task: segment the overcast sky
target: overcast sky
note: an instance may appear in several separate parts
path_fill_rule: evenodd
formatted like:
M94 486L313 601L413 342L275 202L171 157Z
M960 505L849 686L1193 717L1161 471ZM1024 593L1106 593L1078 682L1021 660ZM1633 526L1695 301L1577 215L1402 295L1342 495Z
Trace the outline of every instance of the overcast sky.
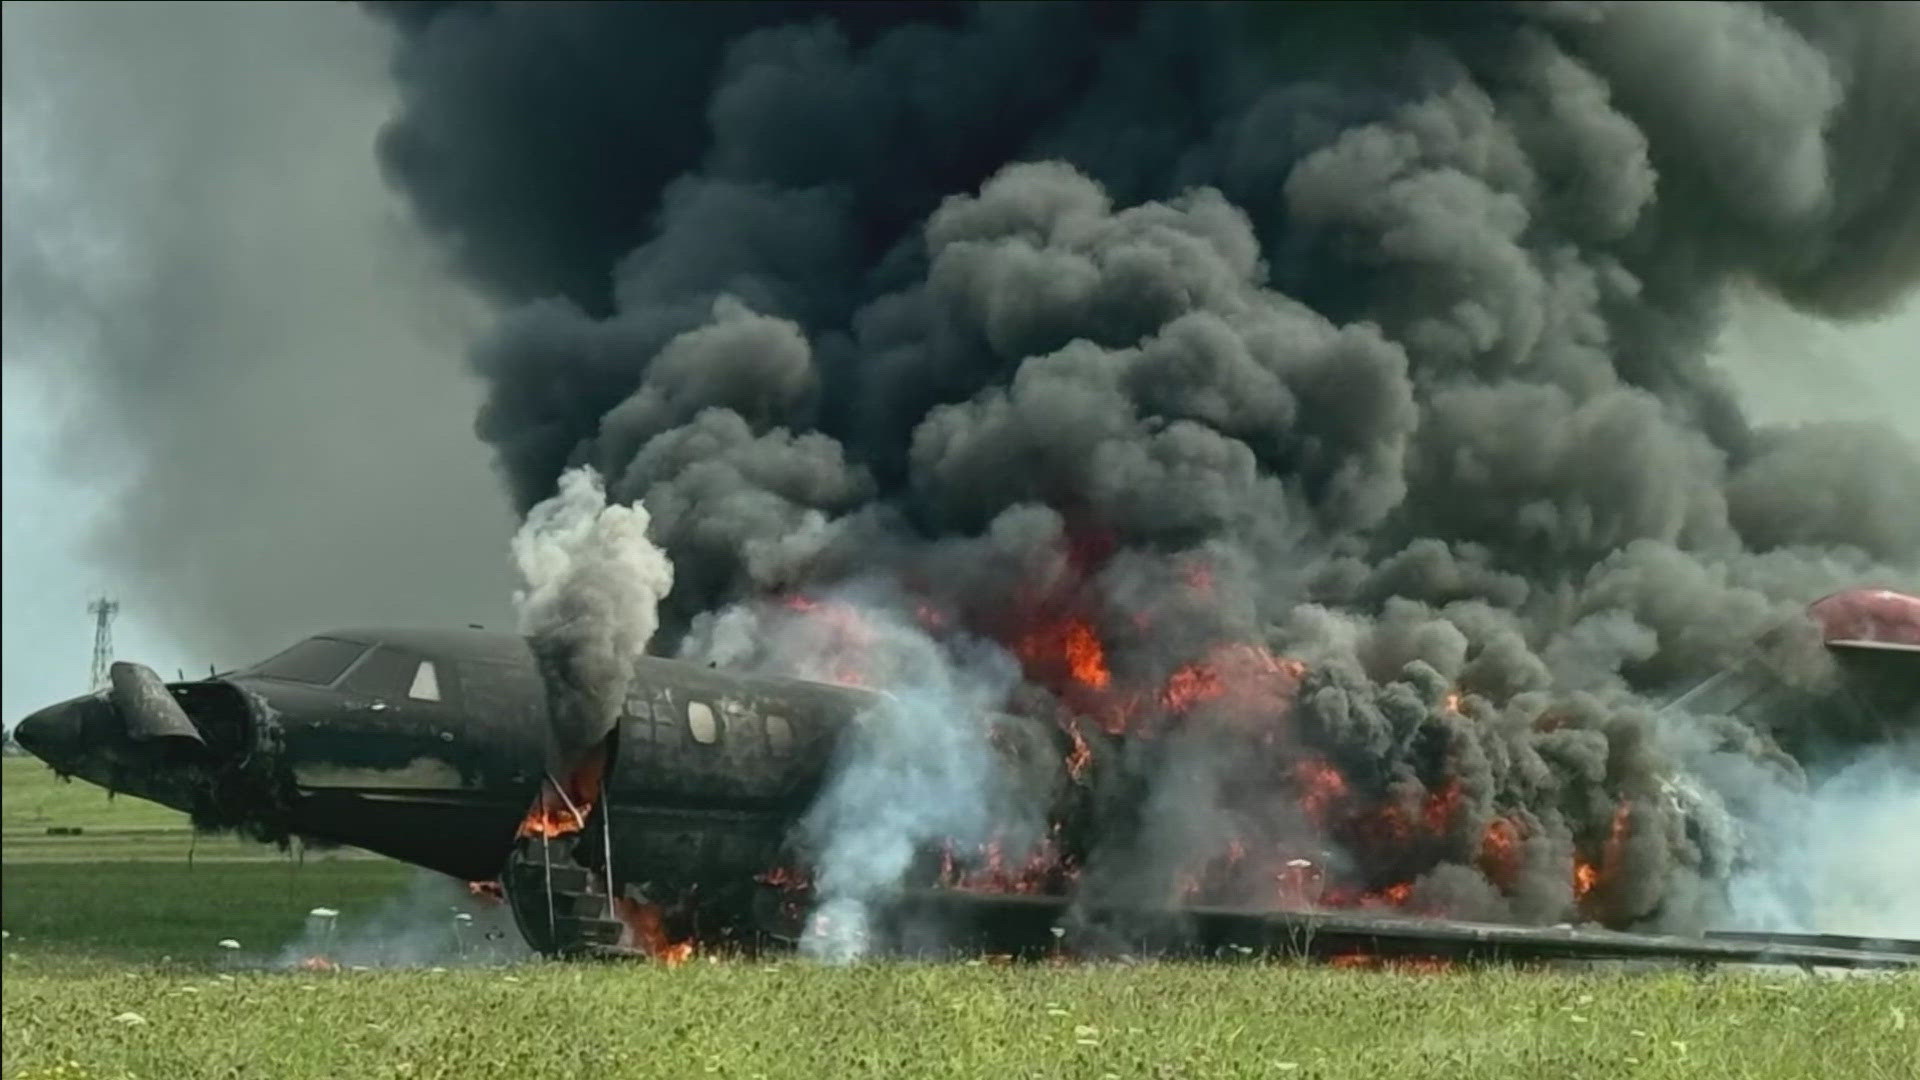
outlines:
M92 631L85 605L102 592L121 598L117 652L172 674L252 661L313 630L349 623L505 623L509 609L508 512L469 424L479 395L458 358L487 313L448 280L377 175L371 144L392 100L384 74L384 30L349 5L136 5L7 3L4 7L5 258L3 687L5 721L85 689ZM1920 302L1871 324L1834 327L1757 299L1745 301L1721 354L1763 419L1838 417L1888 420L1920 439ZM121 521L166 522L159 535L129 535Z
M91 644L87 599L104 591L121 599L116 651L172 675L256 660L315 630L351 624L506 624L510 614L510 510L471 426L480 391L461 358L485 311L442 273L374 166L373 138L392 107L384 28L348 4L4 4L4 336L4 716L9 725L34 707L84 691Z

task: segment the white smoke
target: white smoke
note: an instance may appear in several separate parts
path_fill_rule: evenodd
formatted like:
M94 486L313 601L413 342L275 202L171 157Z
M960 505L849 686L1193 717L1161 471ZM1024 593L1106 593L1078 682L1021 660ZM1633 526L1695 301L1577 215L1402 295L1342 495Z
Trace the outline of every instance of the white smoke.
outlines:
M514 595L522 632L530 635L578 623L592 614L613 615L593 627L619 642L620 649L638 657L658 625L657 605L673 585L672 565L647 537L649 516L643 505L608 505L600 477L592 467L580 467L562 474L557 495L533 507L511 544L514 560L528 587Z
M513 597L521 631L529 639L547 677L553 701L558 756L564 760L602 736L617 720L634 661L643 655L659 624L658 607L674 583L671 561L648 539L649 515L643 505L609 505L598 473L587 466L563 473L557 494L534 507L513 539L511 554L527 586Z
M1018 780L992 742L992 724L1009 719L997 712L1019 679L1018 665L1002 648L978 638L937 643L875 588L832 593L806 612L765 604L744 604L697 621L682 650L686 658L822 681L857 681L887 694L887 699L844 732L828 781L798 830L809 856L817 901L801 938L803 954L832 962L855 961L877 946L875 918L900 888L921 852L942 841L963 852L997 841L1016 853L1040 838L1044 801Z
M272 964L283 969L323 963L343 968L483 965L517 962L534 956L514 925L510 910L504 902L475 897L465 883L422 869L412 877L405 892L370 910L315 908L308 916L300 936L282 950Z
M1731 882L1732 924L1742 929L1845 934L1866 937L1920 938L1920 859L1916 859L1916 838L1920 836L1920 747L1909 745L1878 748L1810 787L1806 794L1781 800L1780 812L1767 816L1768 833L1756 838L1767 852L1762 863Z

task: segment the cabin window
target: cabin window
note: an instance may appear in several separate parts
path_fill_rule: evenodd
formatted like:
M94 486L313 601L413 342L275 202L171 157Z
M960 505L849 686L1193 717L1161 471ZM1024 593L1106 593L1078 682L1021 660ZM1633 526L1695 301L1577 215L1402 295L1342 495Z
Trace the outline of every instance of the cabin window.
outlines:
M647 721L651 719L652 712L648 695L644 687L635 685L630 687L622 706L622 718L638 721Z
M329 638L311 638L252 668L250 674L278 680L324 686L330 685L368 650L368 645Z
M790 751L793 741L792 725L782 716L770 715L765 718L765 727L769 748L774 754L784 754Z
M435 665L431 662L420 662L408 691L408 697L424 701L437 702L441 700L439 682Z
M693 701L688 703L687 712L689 733L696 743L711 744L717 741L719 734L717 719L711 707L703 702Z
M686 738L681 731L681 711L671 694L663 688L653 687L645 689L645 700L641 702L634 717L647 723L647 740L655 745L663 747L676 747L682 744Z

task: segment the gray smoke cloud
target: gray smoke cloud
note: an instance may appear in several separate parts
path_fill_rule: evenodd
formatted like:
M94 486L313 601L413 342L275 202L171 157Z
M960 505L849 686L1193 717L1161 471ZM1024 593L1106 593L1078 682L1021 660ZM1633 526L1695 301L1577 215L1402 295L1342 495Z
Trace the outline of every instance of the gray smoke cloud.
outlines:
M316 629L340 625L505 623L509 582L497 551L514 526L466 429L481 391L451 358L486 320L476 300L444 277L398 201L366 164L372 141L395 96L380 74L388 34L353 10L316 6L9 4L5 10L4 363L31 373L59 414L48 459L68 483L104 504L80 558L122 602L124 614L171 637L186 655L227 664L251 662Z
M732 611L881 578L896 601L870 618L917 626L947 651L991 638L1020 669L1009 698L1072 729L1092 761L1081 888L1154 899L1191 894L1255 901L1300 857L1328 872L1321 900L1526 920L1686 929L1730 917L1729 883L1782 851L1758 827L1809 789L1805 757L1834 717L1830 669L1800 611L1837 587L1920 585L1920 451L1871 423L1788 426L1749 419L1726 373L1744 361L1720 346L1730 306L1756 291L1823 318L1881 315L1908 299L1920 274L1920 10L1910 5L1098 5L1055 4L616 6L378 5L400 32L393 69L402 106L380 140L383 167L476 285L512 308L471 357L488 390L476 424L524 511L574 465L598 468L616 501L643 503L676 573L656 648L709 654L728 627L743 658L765 632ZM1767 717L1666 702L1710 671L1750 663L1761 635L1798 706ZM914 828L832 834L884 866ZM940 779L903 767L893 798Z

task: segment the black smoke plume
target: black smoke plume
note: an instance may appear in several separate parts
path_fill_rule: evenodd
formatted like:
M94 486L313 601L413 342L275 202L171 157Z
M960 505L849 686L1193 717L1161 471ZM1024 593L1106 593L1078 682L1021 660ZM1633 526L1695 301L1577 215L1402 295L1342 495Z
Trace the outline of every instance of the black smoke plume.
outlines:
M1463 915L1682 927L1718 917L1764 822L1815 764L1782 753L1779 730L1726 716L1663 713L1666 695L1745 651L1826 589L1920 582L1920 464L1911 445L1872 426L1757 427L1709 360L1731 288L1756 287L1825 317L1870 315L1910 297L1920 261L1920 8L1902 4L661 4L381 4L396 30L401 111L380 138L382 166L469 277L511 309L472 358L489 391L477 424L521 510L548 496L567 467L597 468L615 501L644 502L675 571L659 640L699 648L722 610L876 577L1017 654L1033 693L1067 713L1159 737L1096 747L1133 786L1105 795L1110 836L1085 858L1083 887L1170 893L1210 866L1272 879L1273 861L1315 840L1348 889ZM1099 676L1036 660L1035 626L1098 652ZM1239 687L1182 705L1170 692L1197 663ZM1119 686L1165 687L1114 717Z

